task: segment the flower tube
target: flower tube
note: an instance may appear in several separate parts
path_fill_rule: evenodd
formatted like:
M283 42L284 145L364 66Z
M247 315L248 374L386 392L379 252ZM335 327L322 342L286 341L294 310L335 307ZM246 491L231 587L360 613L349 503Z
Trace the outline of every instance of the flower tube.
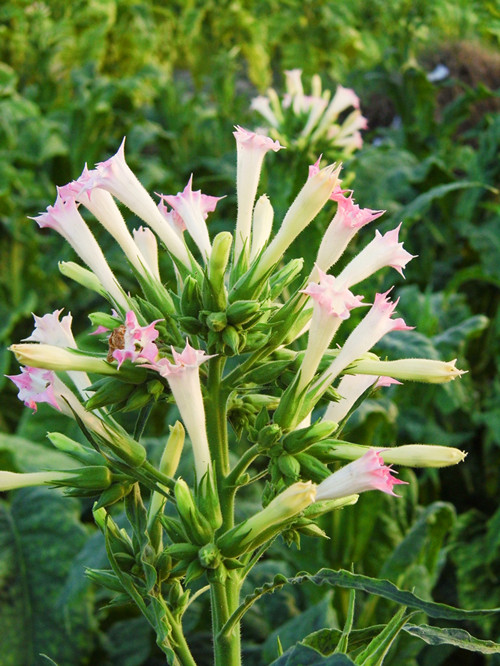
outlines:
M263 161L266 153L271 150L276 152L283 148L278 141L274 141L269 137L251 132L236 125L236 131L233 133L237 144L237 196L238 206L234 249L236 261L245 246L249 252L252 213Z
M92 186L94 177L85 164L83 172L78 179L59 189L60 195L64 197L72 197L79 203L86 207L117 242L136 271L143 276L149 272L147 264L139 248L130 233L119 209L110 193L103 189Z
M437 384L449 382L464 374L467 372L456 368L456 358L449 362L445 362L437 360L413 358L414 359L403 359L391 361L384 361L368 359L360 359L353 362L344 372L352 374L362 373L373 375L385 375L386 373L392 377L403 380Z
M351 309L361 306L362 297L353 295L344 285L333 277L318 269L320 274L320 280L319 284L312 282L301 292L310 296L313 301L313 313L309 331L308 342L306 350L300 370L300 378L298 388L299 392L311 381L325 352L329 346L342 321L349 318Z
M308 179L287 212L278 233L262 255L257 270L257 277L264 275L270 268L280 260L286 250L293 241L317 215L329 199L339 181L338 177L342 166L333 164L322 169Z
M192 443L194 456L197 482L200 483L205 473L211 469L211 461L206 429L205 412L199 374L199 366L210 358L205 352L193 349L186 339L186 346L180 354L172 348L173 364L168 358L163 358L154 363L145 366L156 371L167 380Z
M323 420L339 423L345 418L356 402L370 387L376 388L381 387L386 387L392 384L400 384L400 382L390 377L381 376L377 377L370 375L357 374L343 376L337 388L340 399L338 402L330 402L323 417Z
M365 353L387 333L396 330L411 330L412 327L407 326L402 318L390 319L398 302L392 302L387 298L388 292L381 294L376 294L374 303L365 317L349 336L330 366L317 380L313 388L326 387L349 365ZM379 375L395 376L391 373L380 372ZM355 373L369 374L358 369Z
M54 206L48 206L47 211L33 218L41 228L52 228L64 237L97 277L100 282L116 304L126 309L128 304L126 296L108 265L101 249L79 212L74 197L62 197L59 191Z

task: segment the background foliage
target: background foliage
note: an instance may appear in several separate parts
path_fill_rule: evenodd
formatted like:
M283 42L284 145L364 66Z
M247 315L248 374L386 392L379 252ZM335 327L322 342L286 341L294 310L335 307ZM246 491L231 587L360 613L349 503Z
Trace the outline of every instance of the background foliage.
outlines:
M71 250L56 235L39 232L27 218L54 202L56 186L77 177L86 161L90 165L113 154L126 134L128 161L148 189L167 193L180 191L193 171L196 187L214 196L228 193L212 231L233 227L235 160L231 133L233 124L254 127L260 121L248 111L251 98L271 85L282 90L284 68L303 68L305 81L317 71L325 87L354 86L370 125L363 148L345 166L360 205L388 210L378 226L382 232L402 220L406 248L420 257L406 269L406 282L396 282L400 313L417 331L403 338L393 334L384 343L392 358L412 355L459 359L458 365L469 370L467 377L445 387L393 387L382 399L367 401L348 425L350 437L366 444L429 442L458 446L468 452L467 463L453 470L419 472L399 502L372 493L324 527L332 539L319 548L304 539L300 551L278 543L256 569L252 583L259 586L275 574L353 565L356 572L388 579L427 598L469 608L500 606L499 472L500 454L500 203L498 194L500 131L500 15L496 2L461 0L298 2L294 0L215 1L93 0L82 2L6 0L0 8L0 375L0 459L3 468L18 471L69 466L45 441L45 431L58 429L57 416L41 407L36 417L26 412L2 374L18 370L4 346L31 333L30 312L42 314L64 306L75 316L74 330L84 336L89 330L86 314L98 304L59 275L56 261L73 258ZM55 492L32 490L2 498L0 509L0 614L7 637L1 651L6 665L50 663L39 654L46 653L61 666L91 663L131 666L161 663L148 628L130 609L107 607L108 596L87 583L82 569L104 565L104 545L91 526L89 504L60 498ZM275 593L249 613L244 635L247 664L269 663L278 656L278 638L284 650L314 629L342 627L347 607L347 592L294 586ZM429 649L407 632L385 662L391 664L452 664L456 657L447 646ZM269 163L263 182L280 210L291 196L287 158L279 155ZM202 599L192 605L186 630L200 664L207 663L208 622ZM357 628L387 621L394 609L389 602L358 594ZM167 425L165 417L156 413L149 443L153 457L161 449ZM469 626L477 636L499 640L498 620L486 619ZM101 241L123 285L129 279L104 234ZM495 657L461 654L462 664L497 663ZM428 75L440 63L450 71L442 81L430 82ZM392 276L384 275L372 288L390 287ZM248 513L259 507L260 497L248 496ZM308 233L321 234L320 223ZM50 553L57 552L58 569Z

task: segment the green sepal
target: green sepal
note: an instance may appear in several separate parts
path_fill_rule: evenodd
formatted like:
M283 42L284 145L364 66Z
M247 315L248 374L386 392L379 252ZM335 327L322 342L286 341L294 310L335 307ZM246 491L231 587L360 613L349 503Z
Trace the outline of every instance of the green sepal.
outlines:
M254 368L247 373L242 378L242 382L254 383L260 385L268 384L276 380L289 366L290 362L286 360L272 360L274 361L269 361Z
M275 300L292 281L301 273L304 262L304 258L294 258L270 277L269 281L270 285L270 299Z
M186 533L180 521L174 518L160 514L159 519L167 534L170 539L175 543L180 543L187 542L188 538Z
M111 331L115 328L119 326L123 322L118 318L113 316L106 313L99 312L89 313L88 317L93 327L103 326Z
M191 316L178 316L177 320L180 326L184 332L190 335L197 335L201 333L205 328L203 324L198 319Z
M301 476L311 480L316 483L319 483L331 475L331 472L326 465L307 453L297 453L296 458L300 464L301 470Z
M72 476L52 482L54 486L66 486L70 488L76 488L91 491L98 491L108 488L111 484L113 479L113 475L109 468L103 465L97 466L89 466L67 470Z
M227 318L225 312L210 312L205 319L206 326L212 331L217 332L221 332L226 328L227 324Z
M229 570L235 570L240 569L245 567L245 565L237 559L235 558L224 558L223 565Z
M290 453L298 453L307 449L313 444L326 438L336 430L338 426L336 422L318 420L316 423L308 427L294 430L287 434L283 439L283 448Z
M203 476L196 490L196 502L197 506L201 512L208 521L215 532L222 524L223 520L220 505L219 499L215 485L215 476L208 470Z
M133 390L133 385L124 382L118 379L112 378L104 378L89 388L95 391L91 397L85 403L86 409L90 411L110 405L116 405L126 400ZM95 390L96 384L100 385Z
M225 344L234 355L237 355L240 349L241 342L240 337L236 329L232 326L227 326L222 332L222 339Z
M128 495L133 486L133 482L125 481L120 483L116 483L102 492L95 506L96 509L103 507L109 506L119 501Z
M199 578L205 573L205 569L202 565L198 560L193 560L187 568L185 576L185 583L186 585L195 580Z
M233 239L232 234L226 231L218 233L214 239L212 245L212 249L208 265L208 278L211 288L211 293L214 299L213 303L215 307L205 305L202 291L202 297L205 306L209 309L222 311L226 309L227 305L227 291L225 287L225 272L229 261Z
M158 580L160 582L167 579L171 571L172 567L172 559L169 554L164 550L157 558L155 563L155 567L157 572Z
M198 555L199 546L188 542L182 542L169 545L165 550L166 553L175 560L190 560Z
M116 575L110 570L92 569L88 567L85 571L85 575L94 583L115 592L123 593L124 589Z

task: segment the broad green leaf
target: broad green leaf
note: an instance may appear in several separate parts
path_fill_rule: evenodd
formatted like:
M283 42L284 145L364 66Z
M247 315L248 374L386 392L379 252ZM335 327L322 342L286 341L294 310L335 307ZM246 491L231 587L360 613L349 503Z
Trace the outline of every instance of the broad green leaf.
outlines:
M146 661L151 651L151 639L152 631L146 619L143 616L139 617L115 622L106 633L106 643L107 649L112 666L142 666Z
M317 650L324 655L328 655L337 652L337 647L339 646L343 636L343 632L338 629L322 629L311 634L304 639L303 643ZM349 631L348 650L350 654L362 649L376 636L384 629L384 625L380 624L365 628ZM343 652L348 651L344 647Z
M40 666L45 663L40 654L45 654L62 666L73 666L84 662L91 650L93 642L90 597L83 593L66 607L60 606L60 595L73 559L85 543L86 533L78 519L78 502L62 496L57 492L39 487L16 492L11 506L0 503L0 593L2 597L0 608L0 625L2 629L2 666Z
M354 666L354 662L346 655L338 654L333 654L329 656L323 656L318 652L312 648L302 644L300 644L285 653L269 666Z
M322 569L317 574L301 573L287 581L291 583L301 583L309 581L317 585L328 585L351 589L362 590L417 610L421 610L431 617L452 620L476 619L490 615L500 613L500 608L466 610L453 607L445 604L426 601L408 591L401 590L389 581L351 573L345 570L334 571L327 569Z
M496 654L500 653L500 644L489 640L481 640L476 638L463 629L457 628L442 628L426 625L407 625L403 629L411 635L419 638L430 645L439 645L444 644L453 645L466 650L486 654Z

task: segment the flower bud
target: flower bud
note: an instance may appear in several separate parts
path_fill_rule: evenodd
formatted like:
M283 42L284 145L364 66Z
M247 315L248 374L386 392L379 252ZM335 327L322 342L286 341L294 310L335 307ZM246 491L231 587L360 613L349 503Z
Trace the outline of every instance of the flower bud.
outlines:
M209 543L211 541L213 532L209 523L197 508L195 504L189 488L184 480L180 478L176 481L174 489L177 505L177 509L184 528L192 541L197 544L202 545Z
M48 369L56 371L65 371L72 370L92 372L101 374L114 375L118 373L117 369L103 359L85 354L66 348L59 347L52 345L32 343L21 343L12 345L9 348L15 355L21 365Z
M449 362L443 362L438 360L414 358L391 361L367 360L360 360L353 362L345 372L349 374L367 374L379 376L388 376L395 379L429 383L447 383L459 377L466 372L455 367L456 359Z
M320 421L307 428L296 429L286 435L283 441L283 446L286 451L293 454L303 451L313 444L324 439L334 432L338 426L336 423L329 421Z
M431 467L438 468L450 466L462 462L468 454L456 448L438 445L412 444L380 449L380 454L386 464L394 464L412 467ZM359 459L368 451L370 447L339 441L333 441L330 448L331 457L336 459L353 461Z

